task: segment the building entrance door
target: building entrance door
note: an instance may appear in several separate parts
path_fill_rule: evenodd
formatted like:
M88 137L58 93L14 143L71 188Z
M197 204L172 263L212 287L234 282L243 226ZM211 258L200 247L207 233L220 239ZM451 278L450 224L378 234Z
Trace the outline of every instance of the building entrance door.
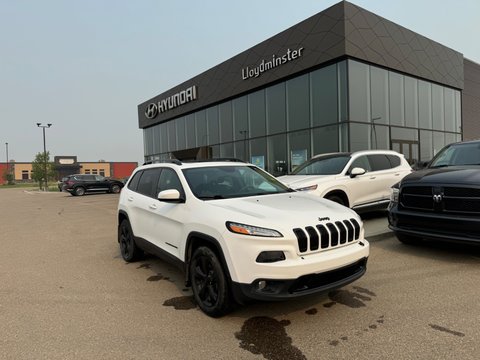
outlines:
M407 140L391 139L391 146L392 150L396 151L403 154L410 165L416 164L419 160L419 142L415 140Z

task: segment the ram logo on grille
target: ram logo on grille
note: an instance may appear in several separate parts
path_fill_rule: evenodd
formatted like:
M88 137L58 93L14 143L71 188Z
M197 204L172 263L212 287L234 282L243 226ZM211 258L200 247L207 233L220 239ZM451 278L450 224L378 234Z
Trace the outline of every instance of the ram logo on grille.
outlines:
M331 222L324 224L319 224L315 226L307 226L305 229L299 228L292 229L296 236L300 252L315 251L320 248L323 249L334 247L348 243L359 239L360 233L360 226L357 220L353 219L341 221Z

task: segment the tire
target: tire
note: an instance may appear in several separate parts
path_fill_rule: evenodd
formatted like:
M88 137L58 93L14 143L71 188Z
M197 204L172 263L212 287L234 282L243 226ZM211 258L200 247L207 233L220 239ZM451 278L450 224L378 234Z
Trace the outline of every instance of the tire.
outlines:
M202 311L209 316L214 317L220 317L230 312L233 307L233 301L230 293L229 282L221 263L214 251L207 247L201 246L194 251L190 264L189 274L195 300Z
M143 252L136 244L134 239L134 235L130 224L128 220L124 219L121 223L118 229L118 240L122 257L126 262L133 262L139 260L143 257Z
M325 198L329 200L337 203L344 206L347 206L344 200L340 196L334 195L330 195Z
M116 194L120 193L121 189L121 187L117 184L115 184L111 186L110 191L112 193Z
M404 244L409 245L413 245L418 244L421 240L420 238L413 236L399 233L395 233L396 236L399 241Z
M75 188L73 193L74 193L75 196L83 196L85 193L86 192L84 187L80 186L79 186Z

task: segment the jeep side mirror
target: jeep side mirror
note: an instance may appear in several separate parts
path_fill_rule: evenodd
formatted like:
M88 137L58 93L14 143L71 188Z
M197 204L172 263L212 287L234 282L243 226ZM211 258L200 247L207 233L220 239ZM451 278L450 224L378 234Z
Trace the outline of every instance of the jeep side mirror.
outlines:
M366 173L366 170L362 168L358 167L356 167L352 169L350 173L350 177L353 178L357 176L362 175Z
M180 193L178 190L174 189L168 189L163 191L159 192L158 197L157 195L158 200L163 202L182 203L186 200L182 198Z

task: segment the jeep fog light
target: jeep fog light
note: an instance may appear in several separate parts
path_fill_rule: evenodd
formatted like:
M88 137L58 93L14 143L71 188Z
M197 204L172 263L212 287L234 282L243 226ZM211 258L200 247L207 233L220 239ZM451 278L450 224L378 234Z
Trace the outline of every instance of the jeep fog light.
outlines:
M256 262L261 263L271 263L285 260L286 259L285 255L283 251L262 251L258 256L256 260Z
M263 228L250 225L243 224L231 222L226 222L226 226L228 230L234 233L245 235L257 236L264 237L284 237L281 233L275 230L271 229Z
M267 284L265 280L262 280L258 282L258 288L259 290L263 290L266 286Z

